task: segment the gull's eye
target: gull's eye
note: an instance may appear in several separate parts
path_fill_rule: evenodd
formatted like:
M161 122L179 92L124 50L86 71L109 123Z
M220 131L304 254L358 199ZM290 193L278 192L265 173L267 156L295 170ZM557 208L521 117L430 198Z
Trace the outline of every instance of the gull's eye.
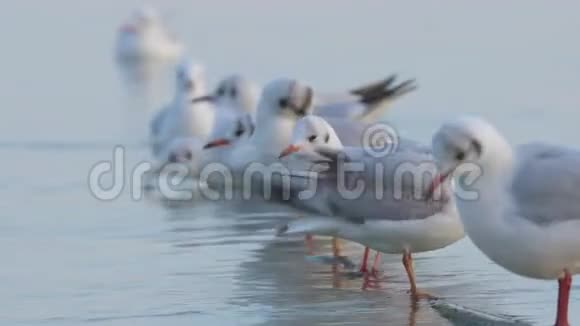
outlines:
M281 98L279 101L279 106L282 108L287 107L289 103L289 99L287 98Z
M466 155L465 152L461 151L458 151L455 156L455 159L458 161L462 161L464 160Z
M308 141L312 143L313 142L316 140L317 136L316 135L312 135L308 137Z
M195 85L193 81L188 79L183 82L184 83L184 87L189 90L193 90Z
M244 130L242 129L237 129L235 132L235 136L238 137L240 137L244 132Z
M218 96L224 96L226 92L226 91L225 87L219 87L216 93L217 93Z
M184 155L185 159L188 160L192 160L193 155L191 151L186 151Z
M324 143L328 143L330 138L329 134L326 134L325 137L324 141L326 142Z
M472 140L472 142L471 144L478 156L478 157L481 156L482 152L482 146L480 142L476 140Z
M235 87L234 87L230 89L230 96L231 98L235 98L237 95L237 91Z

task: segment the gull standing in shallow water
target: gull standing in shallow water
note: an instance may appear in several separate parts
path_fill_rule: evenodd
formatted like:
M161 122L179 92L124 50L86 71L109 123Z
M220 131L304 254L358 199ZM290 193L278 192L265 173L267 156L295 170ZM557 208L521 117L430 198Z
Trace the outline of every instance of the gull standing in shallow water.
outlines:
M207 99L213 103L216 113L210 139L214 144L207 147L213 147L228 144L230 140L236 139L240 137L231 138L233 131L239 132L241 123L243 128L248 126L248 117L252 119L255 113L260 91L258 86L241 75L235 74L225 78L219 82L214 92L208 95Z
M258 86L250 80L239 74L234 74L225 78L221 81L218 84L213 95L215 98L216 105L237 112L248 113L254 115L257 108L257 103L260 96L260 90Z
M311 190L308 178L293 176L290 185L291 201L292 205L310 212L316 216L299 218L279 228L278 235L310 233L308 234L335 236L359 243L381 252L403 254L403 263L409 279L412 296L417 299L425 296L416 287L412 258L411 254L443 248L464 237L463 229L452 196L450 183L441 184L443 195L437 201L427 200L424 193L423 181L429 181L437 175L433 158L428 148L420 146L400 146L382 157L374 157L361 148L343 147L331 126L320 117L310 116L299 121L292 138L292 143L280 155L301 154L302 159L329 164L329 169L318 174L316 178L317 186L311 198L300 198L304 191ZM344 185L362 185L361 193L345 193L346 188L340 186L340 178ZM346 164L358 165L356 169L347 169ZM378 167L383 173L376 173Z
M366 85L350 92L346 99L330 101L323 105L313 106L314 92L311 88L298 81L286 78L280 78L269 83L263 88L256 113L254 134L244 142L237 142L237 146L232 146L230 151L222 149L219 157L225 159L219 163L225 164L237 175L247 171L251 163L260 163L266 165L277 163L279 154L289 143L296 121L316 110L329 112L332 125L337 129L343 143L350 145L360 145L362 135L365 130L364 124L356 122L378 112L393 100L415 89L414 80L409 80L396 85L394 75L384 80ZM206 149L231 144L229 139L218 138L207 144ZM215 162L216 155L208 155L208 160L202 164ZM333 240L334 253L338 254L338 243ZM241 181L234 177L234 185L239 186ZM227 94L226 89L222 89L222 93ZM307 242L310 243L310 236L307 236ZM238 99L242 97L237 91ZM269 190L263 189L262 194ZM221 187L219 183L213 186ZM242 187L248 187L242 183Z
M210 102L203 98L207 93L205 74L203 67L186 60L179 65L176 70L176 82L174 99L170 104L159 111L152 120L150 126L150 134L153 155L162 161L168 159L161 154L166 152L169 146L175 139L194 137L205 143L211 132L214 118L214 109Z
M252 135L244 142L240 142L235 146L231 146L226 164L235 171L241 171L250 163L257 162L268 164L277 160L277 155L288 143L296 120L310 113L313 92L311 88L297 81L285 78L281 78L270 82L264 89L258 105L255 121L255 129ZM216 145L227 145L228 141L215 142L215 140L206 147L216 147Z
M580 151L562 147L538 143L526 144L513 148L493 126L480 118L463 118L443 125L433 137L433 150L442 171L441 177L435 181L429 189L430 194L434 194L440 183L452 177L454 171L465 162L476 163L482 171L482 175L471 187L478 195L477 200L456 200L466 232L476 246L492 260L513 273L536 279L557 279L559 284L556 326L569 326L567 314L572 275L580 272Z

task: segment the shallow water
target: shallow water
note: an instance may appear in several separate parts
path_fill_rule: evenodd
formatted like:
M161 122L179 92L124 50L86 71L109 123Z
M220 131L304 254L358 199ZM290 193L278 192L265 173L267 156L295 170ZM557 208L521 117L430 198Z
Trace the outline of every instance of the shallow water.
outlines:
M415 255L417 278L422 288L442 298L441 302L412 305L406 292L408 285L398 256L383 257L383 279L377 283L351 277L347 268L323 263L330 252L329 239L318 238L313 256L308 256L301 238L278 239L272 229L293 213L269 203L245 203L171 202L149 195L138 201L132 200L127 187L118 199L106 203L93 197L87 187L88 169L99 161L111 159L114 145L126 146L128 167L147 157L145 130L151 112L170 97L170 87L161 81L149 95L127 91L110 56L116 26L137 2L98 1L81 3L73 0L47 3L15 2L5 4L0 16L4 54L0 63L0 167L0 256L1 266L0 325L77 325L83 323L114 325L202 324L235 325L355 324L372 325L446 325L448 315L459 324L473 324L477 318L468 309L545 325L551 324L555 311L556 283L524 279L510 274L486 260L467 239L438 252ZM396 71L403 77L416 77L421 89L395 105L389 116L402 133L425 142L444 119L467 112L486 115L514 142L539 139L578 146L577 129L580 89L577 4L552 6L546 2L520 1L471 4L451 0L421 6L391 2L377 4L336 4L330 12L321 4L302 1L274 5L261 1L204 3L178 0L163 2L164 13L198 58L203 59L213 80L232 71L241 71L262 82L275 75L297 76L325 90L345 88ZM580 288L573 288L570 313L571 322L580 322ZM359 246L343 242L343 253L357 264L363 251ZM448 305L457 304L461 309L449 313Z

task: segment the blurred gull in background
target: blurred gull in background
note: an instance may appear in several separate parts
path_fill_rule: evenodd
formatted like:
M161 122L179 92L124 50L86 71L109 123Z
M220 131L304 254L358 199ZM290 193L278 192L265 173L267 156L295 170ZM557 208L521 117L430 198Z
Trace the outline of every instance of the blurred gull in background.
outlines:
M337 124L343 119L351 120L372 121L378 119L395 99L416 89L415 85L413 80L407 80L399 84L395 83L395 75L367 84L346 92L331 95L325 94L314 94L313 103L313 113L327 117ZM257 85L240 75L232 75L219 83L213 95L219 118L215 120L215 124L212 133L213 145L227 143L227 139L223 139L223 134L232 131L232 121L236 121L241 111L255 115L261 91Z
M135 11L129 19L119 29L115 46L115 57L123 80L130 91L136 91L154 99L161 87L161 82L168 72L168 68L177 63L184 54L185 48L181 41L171 33L155 8L149 5L145 5Z
M165 25L156 9L147 5L138 9L120 29L118 33L116 48L116 56L118 60L124 62L157 60L175 62L183 55L184 47L182 43L171 33Z
M159 160L154 168L155 173L166 173L181 172L190 177L195 177L199 176L201 157L204 153L202 151L205 141L195 137L181 137L174 139L164 148L159 156L164 159Z
M204 97L207 93L205 71L202 65L193 63L189 60L184 60L181 64L177 66L175 76L175 93L173 101L168 105L160 110L153 118L150 125L150 134L152 150L153 155L162 162L169 159L160 155L167 152L167 148L175 139L195 137L201 141L206 142L213 126L214 114L214 109L211 103Z
M303 116L317 112L328 115L325 116L337 131L342 142L348 145L360 145L362 136L367 124L356 121L368 119L372 116L377 116L376 111L381 112L395 99L416 89L413 80L409 80L397 85L393 84L396 77L392 76L384 80L372 83L340 95L317 97L312 88L296 80L281 78L268 83L262 91L255 117L256 124L255 132L246 143L241 144L232 150L229 164L235 169L240 169L249 163L254 162L270 163L276 161L280 151L288 145L296 121ZM228 139L213 139L208 147L228 144ZM322 104L315 105L316 100Z
M218 83L213 93L207 96L212 101L215 108L216 119L215 117L210 139L214 141L214 145L220 144L225 145L224 141L232 140L240 137L242 133L241 129L249 128L250 123L253 130L253 120L261 91L258 85L239 74L235 74L225 78ZM240 134L238 136L234 135L236 133Z
M260 87L255 83L240 74L234 74L225 78L217 84L214 94L216 105L227 110L238 112L248 113L254 115L257 108L257 103L259 99L261 91Z
M277 161L277 154L288 144L294 124L297 119L310 113L313 94L313 89L295 80L285 78L281 78L272 81L264 87L258 106L255 119L256 123L253 135L243 142L239 142L236 146L231 146L231 152L227 165L235 171L240 172L250 163L259 162L266 164ZM215 139L211 144L216 145Z

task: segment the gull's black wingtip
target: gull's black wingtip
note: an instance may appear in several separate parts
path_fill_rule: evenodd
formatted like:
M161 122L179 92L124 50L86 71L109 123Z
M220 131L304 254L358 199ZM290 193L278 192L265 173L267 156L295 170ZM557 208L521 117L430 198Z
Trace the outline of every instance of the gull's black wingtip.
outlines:
M366 105L373 106L378 105L384 101L390 101L416 90L418 86L415 79L408 79L398 83L396 82L397 76L396 74L392 74L384 79L355 89L351 90L351 94L358 96L360 98L360 102Z

